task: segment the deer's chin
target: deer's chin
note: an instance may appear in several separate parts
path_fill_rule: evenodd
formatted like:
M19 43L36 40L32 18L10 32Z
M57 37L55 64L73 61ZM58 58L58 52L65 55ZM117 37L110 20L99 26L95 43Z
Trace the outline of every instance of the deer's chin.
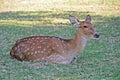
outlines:
M95 39L98 39L96 40L100 39L98 37L96 38L94 35L90 38Z
M99 39L100 35L99 34L95 34L93 35L85 35L86 38L95 39Z
M88 36L84 36L88 39L98 39L93 36L95 35L90 35Z

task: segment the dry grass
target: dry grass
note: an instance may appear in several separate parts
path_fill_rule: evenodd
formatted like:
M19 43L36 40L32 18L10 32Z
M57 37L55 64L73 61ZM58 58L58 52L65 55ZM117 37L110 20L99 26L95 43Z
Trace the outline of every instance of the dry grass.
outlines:
M119 15L120 11L120 7L118 6L120 6L119 2L120 2L119 0L112 1L106 0L95 0L97 1L92 0L88 1L90 0L85 0L81 1L75 0L74 1L68 0L64 1L58 0L45 0L47 1L41 0L23 0L25 1L17 0L7 0L9 1L2 0L1 2L0 9L1 7L0 11L4 12L7 11L60 11L58 12L63 11L78 11L87 12L85 11L93 12L97 15L103 15L107 16L112 15ZM103 1L105 2L102 2Z

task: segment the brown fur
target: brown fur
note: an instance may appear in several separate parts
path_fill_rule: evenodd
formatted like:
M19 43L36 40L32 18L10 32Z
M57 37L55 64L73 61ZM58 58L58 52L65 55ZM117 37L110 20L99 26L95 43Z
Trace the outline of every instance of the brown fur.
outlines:
M10 53L11 56L16 59L21 61L25 60L29 61L30 60L43 60L51 62L56 63L66 64L69 63L75 59L84 48L86 43L86 40L87 38L92 36L93 37L96 33L97 35L97 33L93 27L93 24L89 21L86 20L86 21L79 22L81 23L78 25L78 29L75 35L72 39L63 39L58 37L42 36L33 36L24 38L16 41L16 43L13 47ZM72 17L73 21L77 18ZM84 26L87 26L87 28L84 28ZM76 23L75 21L74 23Z

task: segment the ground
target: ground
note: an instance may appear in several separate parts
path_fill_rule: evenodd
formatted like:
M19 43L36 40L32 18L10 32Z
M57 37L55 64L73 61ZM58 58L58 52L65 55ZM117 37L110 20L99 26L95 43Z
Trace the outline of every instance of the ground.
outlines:
M34 2L33 0L29 1L28 0L22 1L18 0L8 0L8 2L5 2L5 0L1 0L0 13L0 80L119 80L120 78L120 49L120 27L120 9L119 4L120 6L120 1L118 0L115 1L111 0L106 0L104 3L99 0L84 1L73 0L75 1L68 0L64 1L56 0L46 0L46 2L44 2L44 0ZM79 56L77 62L65 65L59 64L55 64L42 61L38 62L22 62L12 59L11 59L9 54L12 47L16 41L18 39L29 36L36 35L58 36L65 39L73 37L77 29L73 26L70 23L68 19L69 15L73 15L77 17L81 20L84 20L87 14L90 14L92 17L92 21L96 29L100 34L100 38L96 40L97 39L92 39L88 41L86 46L84 50Z

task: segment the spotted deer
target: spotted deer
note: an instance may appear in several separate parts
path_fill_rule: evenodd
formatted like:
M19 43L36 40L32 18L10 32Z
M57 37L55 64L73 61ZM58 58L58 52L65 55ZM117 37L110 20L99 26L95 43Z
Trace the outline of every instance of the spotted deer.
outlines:
M75 35L72 39L63 39L58 37L50 36L34 36L28 37L21 39L17 40L10 53L11 57L21 61L39 60L42 60L55 63L66 64L71 63L80 53L84 48L86 44L88 38L99 38L99 34L94 28L93 24L91 22L91 16L89 15L88 14L85 21L80 21L76 18L75 17L70 15L69 18L70 22L78 28L78 29Z

